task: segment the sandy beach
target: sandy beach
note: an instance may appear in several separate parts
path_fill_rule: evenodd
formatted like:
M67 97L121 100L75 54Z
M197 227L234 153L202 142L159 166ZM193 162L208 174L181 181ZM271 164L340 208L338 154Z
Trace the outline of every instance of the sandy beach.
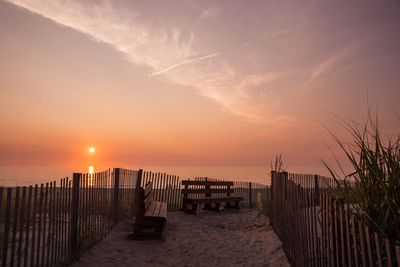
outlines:
M288 262L280 241L270 225L268 220L264 215L260 216L256 210L243 210L237 211L225 210L218 213L204 210L197 215L189 215L182 212L169 213L163 240L135 241L130 241L125 238L132 229L132 222L122 222L99 244L84 254L73 266L77 267L104 266L272 266L291 266Z

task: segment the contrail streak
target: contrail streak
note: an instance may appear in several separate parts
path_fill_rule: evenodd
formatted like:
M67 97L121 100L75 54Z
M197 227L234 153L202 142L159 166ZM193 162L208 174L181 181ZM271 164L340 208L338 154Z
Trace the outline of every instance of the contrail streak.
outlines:
M162 74L167 72L177 67L188 64L194 62L201 61L210 58L220 55L220 53L215 53L201 57L185 60L181 62L174 64L165 69L150 73L149 76L154 76Z

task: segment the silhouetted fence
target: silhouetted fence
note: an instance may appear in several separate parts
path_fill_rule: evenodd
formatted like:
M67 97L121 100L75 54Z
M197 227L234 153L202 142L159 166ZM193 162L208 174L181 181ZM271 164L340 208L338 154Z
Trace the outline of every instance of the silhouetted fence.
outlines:
M335 192L337 184L333 179L317 175L308 175L281 173L272 172L271 195L272 193L271 205L269 210L271 221L275 230L282 241L289 259L294 266L400 266L400 248L371 230L362 222L356 219L351 210L351 203L344 203L343 199L339 198Z
M152 172L115 168L107 171L92 174L84 173L74 173L72 179L66 178L61 179L59 183L55 181L39 185L8 188L0 188L0 262L2 266L67 266L89 249L102 240L119 221L133 218L135 214L135 192L139 176L141 176L141 186L153 181L154 199L168 203L168 211L172 212L180 210L182 206L181 183L178 176ZM241 207L252 208L265 202L269 190L267 186L249 182L234 182L235 194L245 197Z

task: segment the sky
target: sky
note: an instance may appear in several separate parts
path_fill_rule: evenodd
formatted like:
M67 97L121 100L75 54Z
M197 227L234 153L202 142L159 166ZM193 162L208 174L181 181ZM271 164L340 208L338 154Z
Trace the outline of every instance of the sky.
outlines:
M193 0L149 1L117 1L7 0L0 3L0 179L10 169L26 170L25 176L34 176L37 169L46 167L79 170L93 164L99 169L114 167L168 166L205 168L222 166L226 169L253 166L267 172L276 154L282 153L288 171L315 173L325 171L320 159L328 159L339 150L333 145L325 127L338 131L335 114L361 120L365 117L368 104L378 112L385 132L398 132L399 122L395 115L400 97L400 0L373 1L369 0L329 1L320 0L294 1L197 1ZM87 151L88 146L96 146L96 155L90 156Z

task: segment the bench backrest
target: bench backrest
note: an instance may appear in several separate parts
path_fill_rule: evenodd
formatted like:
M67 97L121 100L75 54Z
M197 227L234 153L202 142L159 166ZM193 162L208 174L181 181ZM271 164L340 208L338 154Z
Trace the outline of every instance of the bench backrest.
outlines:
M144 188L141 187L138 192L138 199L137 203L136 216L143 216L149 207L151 203L153 200L153 195L152 182L150 182L146 184Z
M233 186L233 182L225 181L201 181L183 180L182 183L185 187L182 191L185 197L186 196L190 194L203 194L206 196L210 196L213 194L225 194L228 196L232 193L234 193Z

